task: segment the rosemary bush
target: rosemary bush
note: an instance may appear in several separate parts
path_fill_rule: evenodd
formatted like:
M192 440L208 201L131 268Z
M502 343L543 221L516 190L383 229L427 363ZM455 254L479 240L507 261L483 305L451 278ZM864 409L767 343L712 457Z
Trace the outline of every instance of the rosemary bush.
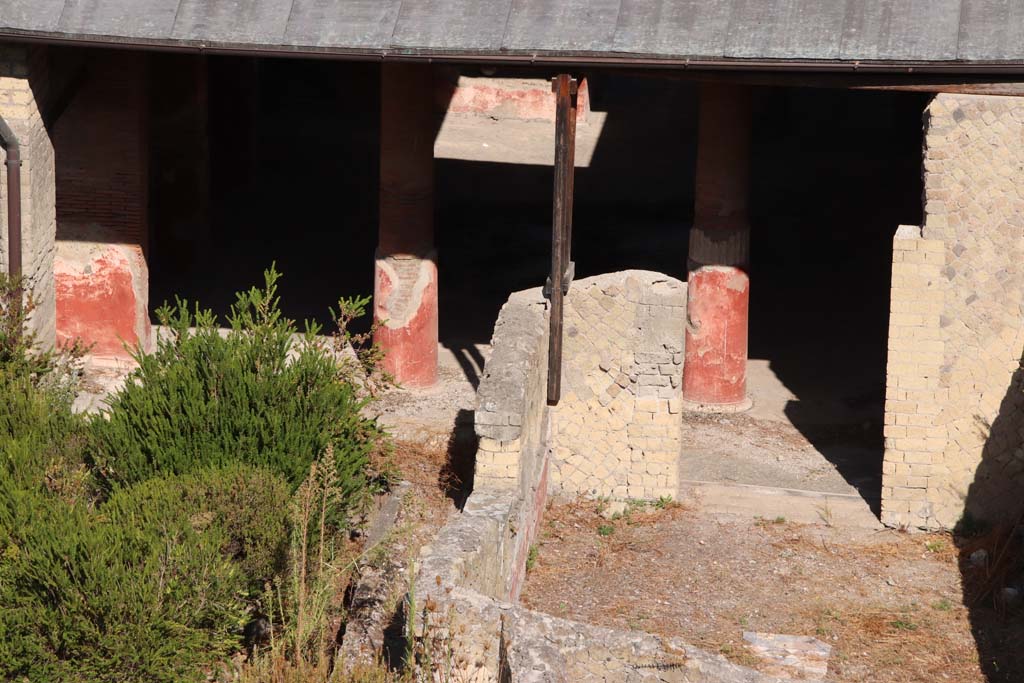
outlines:
M242 647L244 629L265 586L320 575L320 564L295 575L295 533L318 548L317 563L327 563L327 530L345 526L346 513L365 499L378 477L371 464L386 442L375 422L360 413L378 376L373 370L379 351L352 354L346 323L362 313L366 299L342 300L337 318L341 331L329 344L309 325L302 335L280 312L275 288L279 275L271 268L263 286L240 293L228 319L230 330L222 336L213 315L181 301L158 312L169 333L152 353L134 352L140 367L104 414L87 420L71 412L82 348L42 351L25 324L32 312L31 297L21 306L21 284L0 276L0 679L36 682L105 683L200 681ZM316 524L292 528L296 497L311 471L329 483L330 496L323 492ZM303 623L299 631L307 642L318 627Z
M181 474L207 467L241 462L281 474L294 492L308 472L312 462L331 447L336 475L343 492L339 499L343 511L359 503L371 487L370 460L383 438L375 422L360 413L368 400L359 389L351 366L338 363L336 349L316 335L320 328L309 323L300 335L295 324L281 314L277 294L278 273L272 268L265 273L265 286L238 293L227 320L229 328L223 335L213 314L180 300L157 311L158 318L168 331L151 354L135 352L139 368L123 389L111 398L108 414L93 421L95 466L108 487L133 484L158 474ZM359 313L364 301L342 301L342 312Z

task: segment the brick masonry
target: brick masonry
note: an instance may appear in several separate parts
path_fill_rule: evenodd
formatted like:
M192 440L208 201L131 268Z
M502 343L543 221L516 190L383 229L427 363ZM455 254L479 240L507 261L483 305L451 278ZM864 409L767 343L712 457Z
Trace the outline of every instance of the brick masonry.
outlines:
M677 464L680 451L682 352L685 317L685 284L661 274L629 270L575 282L565 304L562 399L551 415L552 485L555 490L621 499L649 499L677 495Z
M882 521L889 525L931 528L953 527L967 511L974 517L996 521L1013 517L1021 509L1020 489L1024 482L1024 396L1021 385L1021 358L1024 340L1024 100L997 96L937 95L925 111L924 183L925 221L923 229L901 226L894 240L883 476Z
M80 232L80 226L97 225L120 242L139 245L145 251L148 240L148 181L146 73L147 60L144 55L100 51L90 55L87 65L86 78L54 128L53 137L58 154L56 170L57 182L57 239L76 238L77 234L68 235L65 226L73 226Z
M477 407L475 413L475 429L479 440L474 478L475 489L522 489L524 494L544 466L547 454L548 413L546 403L547 351L547 304L538 288L512 294L500 312L492 340L492 355L485 368L477 394Z
M36 305L34 316L30 322L45 345L54 344L56 313L53 272L55 232L56 228L54 150L43 119L49 96L49 66L45 48L9 45L0 45L0 114L20 139L22 158L22 237L23 273L32 292ZM0 196L0 249L5 271L9 266L8 259L7 171L5 166L0 166L0 187L4 188Z
M680 406L685 296L685 284L661 274L642 271L627 271L575 281L566 300L563 345L563 393L558 407L546 407L547 305L539 289L513 294L499 316L492 342L493 353L480 384L475 421L480 443L476 457L476 487L522 489L548 467L551 491L573 494L645 499L677 495L681 423Z
M631 456L630 443L647 448L633 439L654 438L659 449L673 436L645 431L660 425L662 414L681 421L669 408L678 398L683 332L684 284L656 273L630 271L575 281L566 306L563 399L557 407L546 406L548 304L539 289L513 293L499 315L492 341L492 353L478 387L475 427L479 442L473 491L461 514L453 517L419 559L411 614L417 631L427 629L445 639L458 655L452 674L459 680L487 683L502 681L650 680L696 683L779 683L777 679L728 663L721 656L701 651L683 642L640 632L598 628L527 610L517 605L530 546L536 537L549 488L567 490L569 483L556 484L554 478L568 463L548 445L559 439L557 425L577 424L576 414L582 415L583 429L602 430L561 441L598 464L609 462L607 479L595 480L594 491L614 492L619 485L628 497L630 472L648 473ZM606 411L616 404L628 405L629 420L622 417L620 445L628 450L604 455L590 445L609 437ZM668 382L640 380L668 376Z

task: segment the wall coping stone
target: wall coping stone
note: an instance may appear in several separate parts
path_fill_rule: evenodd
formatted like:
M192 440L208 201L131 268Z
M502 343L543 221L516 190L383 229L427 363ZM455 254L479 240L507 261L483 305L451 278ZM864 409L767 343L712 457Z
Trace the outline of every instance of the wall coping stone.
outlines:
M539 287L512 294L500 311L491 342L493 353L484 370L477 393L477 403L475 413L475 429L478 436L504 442L519 439L522 433L523 418L526 412L528 379L536 364L547 361L538 342L542 338L547 321L547 303Z

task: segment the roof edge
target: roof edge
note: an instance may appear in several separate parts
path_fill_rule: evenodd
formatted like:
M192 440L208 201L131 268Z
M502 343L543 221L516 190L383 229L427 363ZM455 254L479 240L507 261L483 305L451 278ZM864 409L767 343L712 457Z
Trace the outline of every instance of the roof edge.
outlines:
M525 64L579 67L621 67L684 70L721 70L856 73L873 73L1024 74L1024 61L966 61L960 60L926 61L777 59L724 58L667 56L647 54L538 51L458 51L421 48L380 49L233 43L54 33L0 27L0 40L22 43L186 53L372 61L414 61L440 63L475 63L521 65Z

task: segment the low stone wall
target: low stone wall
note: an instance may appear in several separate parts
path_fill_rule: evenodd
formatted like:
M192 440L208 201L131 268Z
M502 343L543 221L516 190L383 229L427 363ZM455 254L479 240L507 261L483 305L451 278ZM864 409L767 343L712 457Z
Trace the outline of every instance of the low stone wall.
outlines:
M518 551L521 539L530 537L529 524L540 519L541 510L536 499L525 498L507 489L473 492L462 513L442 529L436 541L422 551L411 608L416 631L432 643L443 643L441 654L452 660L442 663L453 670L453 679L481 683L606 681L663 681L683 683L774 683L779 680L727 662L723 657L704 652L676 639L666 639L650 634L594 627L528 610L516 604L519 588L516 577L523 576L526 557ZM542 488L543 481L534 481L535 491Z
M558 405L546 410L547 306L540 289L513 294L499 316L492 345L494 352L480 384L476 422L480 443L477 460L477 485L519 488L549 467L552 491L570 494L645 499L676 495L681 425L680 407L686 283L650 271L627 271L575 281L565 301L564 318L562 396Z
M591 626L519 608L511 608L504 620L502 652L509 678L516 683L534 683L592 681L646 681L670 683L769 683L780 680L733 664L723 658L695 648L678 639L671 639L635 631L623 631Z
M563 396L558 406L551 411L552 487L559 492L618 498L654 499L677 494L681 423L680 408L686 284L655 272L627 271L584 279L574 283L565 304L563 360Z
M1024 482L1024 388L1021 381L1021 362L1024 349L1024 193L1024 98L943 94L935 97L925 112L924 180L925 184L925 223L923 228L901 226L894 241L886 413L882 521L890 525L928 528L953 527L965 512L990 521L1012 519L1021 511Z
M481 379L474 425L480 442L473 491L461 513L447 525L420 558L411 616L420 635L426 633L428 641L445 643L456 679L477 682L673 681L695 683L769 683L774 680L677 641L642 633L597 628L527 610L517 605L529 551L541 521L548 490L637 497L675 494L675 460L679 439L677 407L681 373L683 284L655 273L631 271L574 282L566 307L563 398L557 407L546 406L548 306L539 289L513 294L501 311L492 340L493 352ZM581 486L565 474L580 470L583 457L606 470L592 470ZM614 448L592 448L600 439L616 439ZM652 474L650 463L672 467Z
M474 483L477 489L518 489L522 491L544 465L547 436L546 411L547 351L548 339L547 304L538 288L512 294L501 310L492 336L492 355L485 368L478 388L475 427L479 440Z

